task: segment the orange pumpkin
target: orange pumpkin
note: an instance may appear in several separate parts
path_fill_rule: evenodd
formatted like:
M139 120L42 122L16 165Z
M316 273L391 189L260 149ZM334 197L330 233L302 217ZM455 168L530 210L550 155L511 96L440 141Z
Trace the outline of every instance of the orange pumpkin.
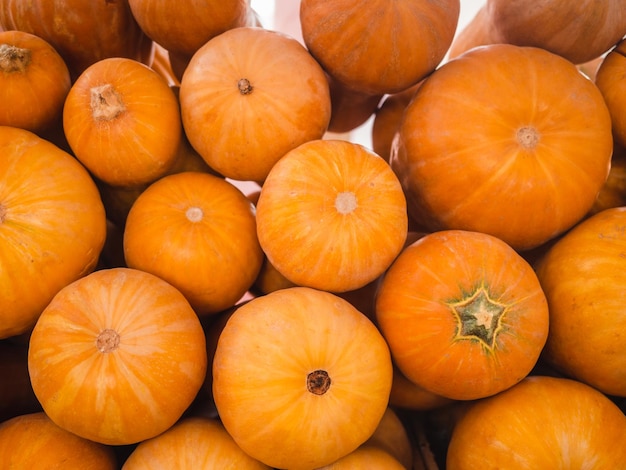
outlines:
M339 459L333 463L319 468L316 470L406 470L407 468L392 455L388 451L375 446L361 446L349 454Z
M610 113L612 120L614 136L617 142L626 148L626 37L603 58L600 64L595 77L595 82L605 100Z
M182 125L178 101L173 91L159 74L140 62L125 58L108 58L91 65L74 83L66 99L63 112L63 126L67 140L77 158L99 179L108 184L116 186L137 186L151 182L166 174L174 164L182 137Z
M204 332L197 316L183 295L171 285L154 275L141 271L123 267L96 271L64 287L52 300L41 315L31 334L28 359L29 372L34 392L46 413L58 426L86 439L112 445L132 444L154 437L171 427L189 406L202 385L207 367L207 359Z
M606 209L616 207L626 206L626 148L615 142L614 151L611 160L611 168L607 180L601 189L590 211L591 215Z
M550 311L550 330L543 357L558 370L611 395L626 396L626 378L622 372L626 366L626 314L623 308L626 297L623 286L626 281L626 263L623 256L626 245L626 208L618 207L604 210L580 223L555 243L537 264L537 274L547 298Z
M44 40L31 34L19 31L0 31L0 100L3 104L0 108L0 125L18 127L38 133L49 129L61 118L64 101L71 86L69 71L63 59L51 45Z
M272 169L262 187L257 205L257 230L260 244L272 265L284 276L293 283L335 292L343 292L360 288L379 277L402 249L408 233L408 222L405 198L400 183L388 165L382 158L360 145L346 141L325 139L308 142L287 153Z
M460 13L460 0L433 1L429 0L406 0L391 2L384 0L374 0L366 2L359 2L352 0L303 0L300 4L300 22L304 43L329 75L348 88L365 94L376 95L399 92L415 84L435 69L444 57L453 39Z
M471 470L479 468L505 468L511 470L571 468L597 470L622 468L626 459L626 416L609 398L593 388L574 380L544 376L533 376L525 379L517 385L502 393L476 402L467 409L454 427L447 451L446 470Z
M213 363L213 395L219 415L227 431L246 453L272 467L295 469L311 469L327 465L350 453L373 435L387 408L392 376L392 366L387 344L371 321L346 301L330 293L306 287L292 287L255 298L241 306L230 316L219 337Z
M41 312L59 289L90 272L95 268L106 237L106 216L96 185L87 172L73 157L49 142L26 130L0 125L0 246L0 255L4 268L0 280L0 339L25 333L32 328Z
M371 118L378 107L383 95L377 94L364 93L352 90L343 85L332 77L328 76L330 90L331 106L331 117L328 126L328 132L339 133L346 133L351 131L362 125Z
M250 470L271 470L269 467L255 460L242 451L237 445L218 420L209 418L192 416L186 417L161 434L138 444L123 464L122 470L134 470L155 468L184 469L199 469L204 468Z
M377 447L385 451L403 465L404 469L412 469L412 465L414 457L413 443L406 427L396 411L392 408L388 407L372 436L361 446L372 446Z
M571 63L559 56L538 48L498 44L474 49L440 67L420 86L406 110L392 149L391 164L406 191L410 215L430 230L457 229L484 232L500 238L518 250L526 250L540 245L570 228L588 213L608 175L613 147L610 114L598 88Z
M254 206L238 188L225 179L205 173L195 172L184 172L163 177L140 194L131 208L127 218L124 233L124 254L128 266L155 274L178 288L187 298L199 315L215 313L233 306L253 284L260 270L264 256L257 237Z
M406 378L428 391L451 399L470 400L492 395L508 388L522 380L535 366L548 335L548 311L546 299L532 267L508 245L493 236L476 232L452 230L437 232L424 236L403 250L386 273L379 287L376 303L376 320L389 345L395 364Z
M483 3L476 11L475 13L464 26L455 36L448 52L448 60L453 59L465 52L475 47L492 44L501 43L498 39L490 18L486 3Z
M124 57L147 63L151 60L153 43L142 30L134 18L130 9L128 0L113 1L55 0L33 0L26 2L19 0L1 0L0 5L0 30L20 30L36 35L50 43L61 56L69 68L72 79L75 80L87 67L100 60L111 57Z
M280 33L257 27L242 27L229 30L211 39L194 54L185 71L180 85L180 99L184 129L191 144L213 169L226 177L238 180L263 181L271 168L286 152L305 142L322 137L328 128L331 112L330 93L327 79L320 66L296 39Z
M390 405L398 409L421 411L427 411L442 407L451 403L453 400L429 391L418 385L404 376L397 366L394 366L392 386L390 394Z

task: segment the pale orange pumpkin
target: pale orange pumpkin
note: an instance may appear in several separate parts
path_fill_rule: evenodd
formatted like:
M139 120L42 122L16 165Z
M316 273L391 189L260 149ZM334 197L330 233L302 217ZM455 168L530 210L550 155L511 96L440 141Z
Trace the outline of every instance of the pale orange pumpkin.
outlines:
M238 180L263 181L274 163L290 150L305 142L322 137L328 128L331 112L330 92L328 82L321 67L297 40L284 34L257 27L242 27L229 30L211 39L195 53L185 70L180 87L180 100L184 129L191 144L213 169L226 177Z
M213 394L219 416L230 435L246 453L272 467L295 469L312 469L327 465L352 452L373 435L387 408L392 376L392 366L387 344L371 321L346 301L333 294L306 287L292 287L255 298L241 306L230 316L219 337L213 361Z
M95 268L106 237L106 216L96 185L84 167L69 154L49 142L26 130L0 125L0 246L0 258L4 267L0 281L0 339L28 332L34 325L42 310L62 287L90 272Z
M257 237L254 206L238 188L223 178L200 172L183 172L164 177L152 184L138 196L128 214L124 231L124 255L128 266L155 274L178 288L185 296L199 315L216 313L231 307L240 299L253 284L261 268L264 256Z
M528 250L544 243L570 228L588 213L608 176L613 145L610 114L599 89L570 62L557 55L538 48L499 44L476 48L438 68L420 87L407 107L389 160L404 187L411 217L431 230L456 229L484 232L500 238L518 250Z
M291 282L333 292L344 292L360 288L373 281L383 273L402 249L408 233L408 221L405 198L399 182L387 163L379 156L361 145L341 140L324 139L304 143L286 154L271 170L261 189L257 206L257 231L260 244L272 265Z
M0 125L18 127L37 133L48 130L61 119L63 104L71 86L69 70L63 59L51 45L40 37L21 31L0 31L0 103Z
M595 78L595 82L605 100L610 113L611 114L614 136L617 142L626 148L626 37L603 58L597 70Z
M479 468L505 468L509 470L546 469L564 468L598 470L622 468L626 459L626 416L608 397L592 387L573 380L544 376L531 376L503 393L473 403L460 418L453 429L446 456L446 470L473 470Z
M31 334L28 359L29 373L34 392L46 413L58 426L86 439L112 445L133 444L155 436L170 428L190 405L203 383L207 367L205 336L198 317L180 291L160 278L142 271L122 267L96 271L64 287L52 300L41 315Z
M152 182L167 173L174 164L182 137L182 123L178 101L173 91L163 77L147 66L135 60L124 58L108 58L93 64L79 76L68 93L63 110L63 126L67 140L74 154L94 176L108 184L116 186L138 186Z

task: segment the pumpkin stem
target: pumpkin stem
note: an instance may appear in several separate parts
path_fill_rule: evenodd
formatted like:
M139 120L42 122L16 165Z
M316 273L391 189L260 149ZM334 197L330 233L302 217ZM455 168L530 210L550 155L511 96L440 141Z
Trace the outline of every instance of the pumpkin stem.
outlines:
M356 209L357 205L357 201L356 197L353 192L340 192L337 196L335 200L335 207L339 213L344 214L350 213Z
M114 119L122 113L126 109L121 97L110 83L103 85L91 88L91 99L90 103L92 111L92 115L95 120L105 121L109 121Z
M539 140L539 134L534 127L526 126L518 129L516 136L518 143L525 149L531 150L535 148Z
M316 370L309 373L307 377L307 390L313 394L318 395L322 395L326 393L329 388L331 384L331 380L328 374L325 370Z
M103 353L109 353L115 350L119 345L120 339L119 335L115 330L108 328L102 330L96 339L96 346L99 351Z
M252 93L253 89L253 87L248 79L244 78L243 78L239 80L237 84L239 91L242 95L246 95Z
M31 51L28 49L20 48L16 46L7 44L2 44L0 47L0 71L7 73L13 73L15 72L24 73L31 59Z
M466 339L481 340L489 349L494 347L497 334L501 327L501 319L508 308L504 305L497 302L491 298L484 287L480 287L468 298L466 298L459 302L451 305L453 311L456 315L459 323L456 339Z
M202 220L204 214L201 208L197 207L193 206L195 207L190 207L187 209L185 214L187 219L192 222L198 222Z

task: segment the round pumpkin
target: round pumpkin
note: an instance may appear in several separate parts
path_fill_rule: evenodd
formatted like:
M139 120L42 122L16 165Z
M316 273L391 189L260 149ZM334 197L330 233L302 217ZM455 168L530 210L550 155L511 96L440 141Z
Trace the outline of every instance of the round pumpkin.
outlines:
M411 469L413 464L414 456L413 442L407 428L397 412L392 407L388 407L373 434L361 447L368 446L372 446L377 447L383 450L402 464L405 469Z
M79 76L68 93L63 110L63 126L67 140L74 154L94 176L108 184L116 186L137 186L152 182L167 173L174 164L182 138L182 124L178 101L172 89L158 73L140 62L125 58L108 58L93 64Z
M0 339L25 333L33 327L42 310L62 287L90 272L95 268L106 237L106 216L96 185L84 167L71 156L51 143L24 129L6 126L0 126L0 255L4 267L0 280Z
M401 91L417 83L436 68L445 56L455 33L460 12L460 0L435 1L431 0L405 0L390 2L386 0L373 0L366 2L351 0L303 0L300 4L300 21L303 40L309 50L329 75L348 88L362 93L380 96Z
M352 452L373 435L387 408L392 376L392 366L387 344L373 323L346 301L333 294L306 287L294 287L279 290L253 299L236 309L228 320L219 337L213 360L213 396L219 416L230 435L246 453L272 467L294 469L311 469L327 465Z
M390 405L398 409L420 411L427 411L442 407L451 403L453 400L429 391L418 385L404 376L402 372L394 365L392 386L390 394Z
M603 58L597 70L595 78L595 82L606 102L608 108L611 115L615 140L622 146L626 146L626 39L624 39Z
M571 63L559 56L538 48L499 44L476 48L441 66L420 86L406 110L389 161L404 186L411 216L430 230L457 229L484 232L500 238L518 250L526 250L540 245L569 229L589 211L608 176L613 145L610 114L598 88Z
M622 372L626 366L626 313L623 308L626 297L623 286L626 282L626 263L623 256L626 246L626 208L618 207L604 210L580 223L556 242L537 263L537 274L547 298L550 311L550 330L543 356L554 367L569 376L591 385L608 394L626 397L626 378Z
M121 470L178 469L199 469L203 468L253 470L271 470L268 466L257 461L242 451L237 445L218 420L204 417L193 416L184 418L163 433L138 444L124 462Z
M199 315L216 313L233 306L253 284L260 270L264 257L256 233L256 223L253 205L240 190L227 180L210 174L198 172L184 172L164 177L154 183L139 195L129 212L124 231L124 255L128 266L155 274L175 286L183 293Z
M112 448L80 437L58 426L42 411L17 416L0 423L0 460L3 468L12 469L46 470L58 468L78 468L86 470L115 470L119 468L116 456Z
M46 413L58 426L86 439L111 445L133 444L153 437L170 428L190 405L203 383L207 367L205 336L198 317L180 291L162 279L142 271L121 267L96 271L64 287L52 300L42 313L30 336L28 360L29 374L34 392Z
M590 211L590 216L605 209L617 207L626 206L626 148L615 142L614 151L611 160L611 167L607 180L601 189Z
M186 68L180 85L180 99L184 129L191 144L213 169L226 177L238 180L263 181L274 164L288 151L305 142L322 137L328 128L331 112L329 84L321 67L296 39L281 33L257 27L242 27L229 30L211 39L195 53Z
M426 235L404 249L387 271L379 287L376 302L377 323L390 348L394 363L405 377L424 389L440 396L460 400L472 400L492 395L513 386L529 374L538 360L548 334L548 305L538 280L531 266L507 244L493 236L477 232L450 230Z
M626 460L626 416L608 397L591 387L574 380L545 376L531 376L503 393L473 403L460 418L453 429L446 456L446 470L471 470L479 468L519 470L564 468L598 470L621 468Z
M336 80L332 76L327 76L329 81L331 104L331 116L328 127L328 132L337 133L347 133L362 125L372 117L384 95L366 93L352 90Z
M0 108L0 125L18 127L37 133L50 129L61 118L64 101L69 91L71 85L69 71L63 59L49 43L35 35L20 31L0 31L0 100L3 104Z
M373 281L383 273L402 249L408 233L408 221L405 198L400 183L387 163L380 157L361 145L341 140L324 139L305 143L287 153L271 170L261 189L257 205L257 231L260 243L269 261L282 275L295 284L336 292L344 292L360 288Z
M387 451L376 446L365 445L355 450L349 454L328 465L321 467L315 470L406 470L406 467Z

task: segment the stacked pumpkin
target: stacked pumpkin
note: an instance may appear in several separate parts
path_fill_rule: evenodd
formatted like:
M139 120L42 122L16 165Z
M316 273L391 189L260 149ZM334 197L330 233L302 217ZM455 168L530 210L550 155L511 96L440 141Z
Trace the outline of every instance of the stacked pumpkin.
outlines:
M626 13L617 2L536 2L489 0L466 30L456 31L461 2L302 0L298 8L303 41L263 27L249 1L213 2L167 1L83 2L64 0L25 2L1 0L0 9L0 226L2 270L0 276L0 407L0 459L17 466L48 465L72 458L94 468L213 467L298 469L393 468L618 468L626 463L623 285L626 214L622 171L626 135L624 91ZM331 133L350 131L372 119L372 148ZM554 32L573 15L589 21L573 23L566 39ZM592 60L598 65L591 74L582 70Z

